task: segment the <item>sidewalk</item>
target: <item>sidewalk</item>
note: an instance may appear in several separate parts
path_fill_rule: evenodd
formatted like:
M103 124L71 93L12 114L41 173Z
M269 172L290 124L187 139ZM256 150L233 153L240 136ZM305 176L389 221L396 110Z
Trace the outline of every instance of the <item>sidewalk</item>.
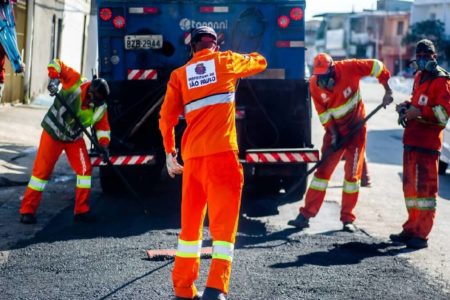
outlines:
M20 240L31 238L38 232L60 211L73 203L75 183L75 176L64 157L61 157L56 165L48 186L44 192L42 201L37 215L38 219L38 224L34 226L29 226L19 223L19 210L21 199L29 180L35 156L42 130L40 123L49 108L43 106L23 105L0 105L0 112L0 264L7 251L2 252Z

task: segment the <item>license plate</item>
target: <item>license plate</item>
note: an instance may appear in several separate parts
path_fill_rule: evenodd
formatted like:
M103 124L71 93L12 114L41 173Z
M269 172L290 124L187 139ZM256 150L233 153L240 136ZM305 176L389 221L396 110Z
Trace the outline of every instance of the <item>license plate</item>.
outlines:
M124 39L125 45L125 49L129 50L138 49L158 49L162 48L163 42L162 35L126 35Z

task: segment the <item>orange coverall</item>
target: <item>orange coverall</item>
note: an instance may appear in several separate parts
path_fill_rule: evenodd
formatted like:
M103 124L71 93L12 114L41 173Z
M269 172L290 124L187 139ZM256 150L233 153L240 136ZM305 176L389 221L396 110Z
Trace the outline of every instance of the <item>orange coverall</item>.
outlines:
M74 212L76 214L86 213L90 210L88 201L90 192L91 182L91 175L92 169L85 142L81 135L73 141L63 141L54 136L44 128L41 137L32 172L31 178L24 195L20 209L20 214L31 214L35 215L42 197L42 193L50 177L56 163L63 150L65 151L70 164L77 175L77 179ZM76 88L76 86L82 79L79 73L58 60L53 60L48 67L49 78L59 78L62 85L62 89L67 91ZM110 128L106 110L101 118L94 123L99 143L103 146L108 146L110 138ZM93 109L88 106L87 99L87 94L90 82L85 81L78 87L82 90L80 95L81 101L77 113L84 124L83 116L85 112Z
M267 64L265 58L256 53L243 55L229 51L223 52L215 52L209 49L204 49L195 53L192 59L185 65L173 71L167 86L166 96L160 112L160 127L166 153L173 153L175 149L174 127L178 122L180 115L184 114L187 124L182 140L181 150L184 163L182 190L181 228L172 276L176 296L181 297L192 298L197 292L194 281L199 277L200 252L202 241L202 228L207 206L211 234L213 241L213 256L206 286L228 292L235 239L237 229L243 178L243 171L237 155L238 148L235 123L235 96L237 79L250 76L265 70Z
M403 189L408 215L408 219L403 225L404 232L413 237L427 239L433 225L436 207L436 199L438 191L438 166L439 152L442 146L443 132L450 114L450 81L448 77L439 77L420 82L421 72L418 72L415 77L411 101L411 105L421 110L421 118L407 121L403 139L404 146L403 169Z
M390 77L390 73L380 61L372 59L365 60L344 60L335 62L335 85L332 90L322 89L317 85L317 76L313 75L310 81L310 92L321 122L326 131L323 140L322 153L330 151L332 138L331 129L336 130L340 137L344 137L360 122L365 118L365 109L360 93L359 82L362 77L373 76L377 78L380 83L385 84ZM343 223L352 222L356 219L353 211L358 199L366 142L366 126L363 126L360 131L355 133L346 143L343 147L329 155L325 163L319 166L313 177L305 197L305 206L300 209L300 213L307 218L316 216L324 200L328 183L335 169L341 158L345 156L345 176L343 185L341 215L340 219Z

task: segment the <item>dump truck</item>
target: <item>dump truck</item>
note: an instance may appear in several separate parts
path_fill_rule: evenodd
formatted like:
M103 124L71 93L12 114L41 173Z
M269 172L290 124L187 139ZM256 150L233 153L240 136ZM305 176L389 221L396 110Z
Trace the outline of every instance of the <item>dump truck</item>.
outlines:
M242 1L233 0L197 1L137 1L99 0L97 12L98 28L99 76L107 80L112 90L107 104L112 135L110 149L113 163L134 182L142 181L143 185L160 180L165 161L165 154L158 126L159 111L164 98L167 82L172 71L188 62L191 57L190 43L191 31L198 26L211 26L217 33L220 50L230 50L242 53L258 52L265 56L268 62L267 70L258 75L240 80L236 94L236 118L240 160L243 164L247 184L264 193L277 193L282 189L291 189L307 170L307 163L319 161L319 153L311 143L311 104L305 72L304 20L305 0L264 0ZM110 192L120 188L120 183L110 168L102 163L102 159L93 157L93 163L100 167L100 180L103 191ZM182 114L175 133L178 147L185 125ZM300 186L298 193L302 195L307 187L305 183Z

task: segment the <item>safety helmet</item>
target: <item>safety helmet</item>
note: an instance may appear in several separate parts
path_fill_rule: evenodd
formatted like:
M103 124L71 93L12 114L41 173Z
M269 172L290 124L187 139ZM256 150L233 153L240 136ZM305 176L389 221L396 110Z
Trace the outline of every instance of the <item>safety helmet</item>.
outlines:
M203 36L209 36L215 41L217 41L217 35L214 29L208 26L201 26L192 30L191 35L191 43L195 43L200 41Z
M94 93L95 96L99 96L102 100L105 100L109 94L110 92L109 86L106 80L102 78L96 78L92 80L91 83L89 90L90 92Z
M329 73L334 65L334 62L331 56L325 53L320 53L314 58L313 69L313 74L316 75L323 75Z

